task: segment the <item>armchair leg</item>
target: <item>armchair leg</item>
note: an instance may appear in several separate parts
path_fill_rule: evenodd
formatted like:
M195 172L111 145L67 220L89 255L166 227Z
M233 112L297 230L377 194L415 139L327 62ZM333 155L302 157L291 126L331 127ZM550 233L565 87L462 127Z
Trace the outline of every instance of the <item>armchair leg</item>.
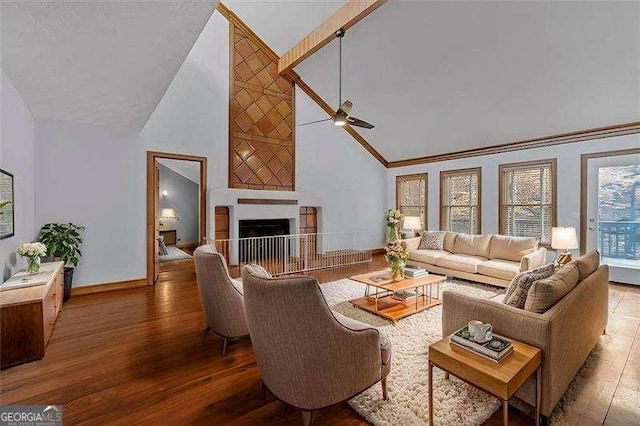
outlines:
M304 426L312 426L313 422L313 411L302 411L303 423Z
M226 354L228 343L228 338L225 337L223 341L222 355L223 357L227 355Z
M386 375L381 381L382 390L383 398L385 401L389 399L388 397L387 388L387 384Z

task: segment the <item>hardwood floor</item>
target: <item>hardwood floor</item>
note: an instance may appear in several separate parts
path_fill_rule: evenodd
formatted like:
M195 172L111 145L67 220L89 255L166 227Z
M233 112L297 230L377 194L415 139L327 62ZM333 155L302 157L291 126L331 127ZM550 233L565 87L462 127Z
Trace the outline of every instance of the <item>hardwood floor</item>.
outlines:
M227 357L221 357L222 339L204 332L205 326L191 260L161 267L159 284L153 287L74 297L64 306L50 341L45 359L4 370L0 374L0 403L5 404L63 404L65 424L276 424L301 424L300 413L269 396L259 401L259 374L249 340L241 340L230 346ZM628 402L639 370L638 354L640 317L634 318L640 308L640 288L612 286L612 312L609 333L624 336L623 343L611 348L615 373L619 375L615 386L601 386L608 401L605 405L605 419L613 424L623 421L627 412L623 409ZM316 413L315 424L358 425L367 423L344 403ZM385 264L378 254L370 264L313 273L319 281L325 282L377 269ZM514 410L511 424L532 424L531 419ZM604 373L594 378L595 388L606 381ZM497 424L501 416L499 411L487 424ZM586 409L585 417L593 421L593 412ZM578 397L593 400L593 395L585 394Z

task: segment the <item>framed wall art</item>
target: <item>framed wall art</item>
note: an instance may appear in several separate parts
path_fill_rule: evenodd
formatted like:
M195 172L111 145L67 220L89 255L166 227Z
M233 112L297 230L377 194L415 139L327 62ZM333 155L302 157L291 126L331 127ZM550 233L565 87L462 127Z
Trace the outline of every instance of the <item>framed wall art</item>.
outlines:
M14 236L15 232L15 225L14 220L15 216L14 207L14 188L13 175L1 169L0 170L0 240Z

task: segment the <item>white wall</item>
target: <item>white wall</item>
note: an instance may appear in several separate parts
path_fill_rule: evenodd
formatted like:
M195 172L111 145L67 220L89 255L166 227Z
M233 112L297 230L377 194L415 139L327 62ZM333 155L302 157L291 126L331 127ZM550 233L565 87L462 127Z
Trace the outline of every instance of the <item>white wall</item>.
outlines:
M146 274L146 150L207 156L209 160L209 182L220 182L227 173L222 168L228 156L221 148L226 147L228 104L228 26L223 18L215 12L162 99L142 130L112 128L48 119L37 119L37 159L38 175L37 194L38 206L37 225L49 222L71 222L86 226L82 249L83 257L74 277L74 287L144 278Z
M0 264L3 268L0 277L0 283L12 273L11 266L7 265L10 253L16 250L21 243L33 241L37 236L37 229L35 225L35 132L34 117L22 98L6 75L1 71L0 95L1 101L0 168L14 175L14 182L15 236L0 241Z
M49 119L37 119L37 150L36 154L37 178L37 211L36 222L39 227L48 222L70 222L87 227L81 249L83 255L74 277L74 286L141 278L145 276L145 177L146 169L142 154L136 147L137 132L119 130L101 126Z
M228 190L228 132L229 56L228 23L219 13L215 12L156 108L141 131L118 129L47 119L37 120L37 194L38 206L37 225L52 221L73 222L86 226L83 256L74 279L74 287L144 278L146 273L146 195L146 154L148 150L208 157L208 210L209 236L214 225L212 211L214 205L232 205L232 219L265 218L288 218L298 221L298 207L236 205L238 197L296 198L301 205L322 207L321 230L327 231L375 230L370 238L372 248L383 243L383 218L386 196L385 169L345 132L330 125L298 129L296 144L297 156L296 192ZM296 107L304 115L324 113L301 92L297 92Z
M386 170L378 161L346 132L329 121L305 126L296 126L297 183L298 190L316 194L322 207L321 232L349 231L372 231L369 248L384 246L384 223L386 188L385 178ZM301 89L296 88L296 124L328 117ZM360 130L366 137L366 130Z
M498 164L554 158L557 158L558 189L557 200L557 216L559 226L567 226L580 227L580 154L634 148L640 147L640 135L636 134L557 146L496 154L442 162L389 169L387 175L387 206L395 207L395 178L399 175L428 172L429 176L428 194L428 215L429 229L439 229L439 171L482 166L482 233L498 233Z

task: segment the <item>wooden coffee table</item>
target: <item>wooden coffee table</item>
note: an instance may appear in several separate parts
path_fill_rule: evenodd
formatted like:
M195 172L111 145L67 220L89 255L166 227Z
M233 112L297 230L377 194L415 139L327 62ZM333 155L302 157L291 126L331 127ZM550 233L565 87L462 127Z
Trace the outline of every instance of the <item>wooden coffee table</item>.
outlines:
M540 414L541 376L541 349L513 340L514 351L498 363L489 360L468 350L451 345L450 337L447 337L429 346L429 424L433 424L433 366L438 367L446 372L445 378L448 378L450 373L475 387L493 395L503 401L503 425L508 426L508 401L527 380L531 376L535 374L536 380L536 386L535 425L539 426Z
M439 299L439 283L445 281L446 277L433 274L418 278L406 278L400 281L393 281L389 279L377 281L375 277L390 275L388 271L383 270L350 277L350 279L367 285L364 296L350 301L354 306L395 322L402 318L443 303ZM393 299L393 293L401 291L415 291L416 295L404 300ZM436 285L436 296L433 295L432 285Z

